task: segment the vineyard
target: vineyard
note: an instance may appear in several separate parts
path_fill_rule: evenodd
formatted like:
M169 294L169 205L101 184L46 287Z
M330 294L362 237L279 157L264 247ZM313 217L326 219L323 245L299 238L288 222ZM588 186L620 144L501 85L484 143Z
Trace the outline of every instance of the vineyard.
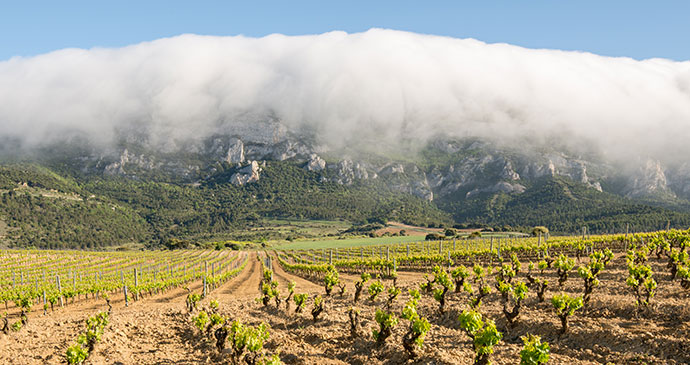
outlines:
M625 235L444 240L317 250L276 249L255 252L186 250L158 252L2 251L0 259L0 291L5 309L0 361L4 363L207 363L252 364L303 363L309 364L352 363L530 364L597 363L681 364L690 362L690 309L689 231L668 231Z

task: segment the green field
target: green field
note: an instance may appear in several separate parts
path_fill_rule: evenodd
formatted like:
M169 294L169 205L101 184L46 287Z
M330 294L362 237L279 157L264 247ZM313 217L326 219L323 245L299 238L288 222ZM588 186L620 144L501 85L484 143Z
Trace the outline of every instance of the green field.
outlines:
M314 249L337 248L341 248L365 246L376 245L402 243L424 241L424 236L398 236L396 237L381 237L373 238L363 237L343 239L314 240L304 241L300 241L272 246L276 249Z

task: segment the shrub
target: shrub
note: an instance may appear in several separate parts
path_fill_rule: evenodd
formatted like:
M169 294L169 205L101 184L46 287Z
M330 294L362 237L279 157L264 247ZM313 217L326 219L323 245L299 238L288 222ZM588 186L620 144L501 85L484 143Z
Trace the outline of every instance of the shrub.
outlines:
M82 347L78 344L74 344L67 349L66 356L68 364L81 364L87 359L88 355L87 350Z
M407 332L403 337L403 347L408 353L409 358L413 358L417 356L416 349L422 347L425 336L430 328L430 324L426 319L419 316L416 309L420 295L417 290L410 290L411 299L407 303L403 309L402 314L402 318L409 320L410 324Z
M108 323L109 316L108 312L100 312L94 316L87 319L86 327L86 331L78 336L77 343L69 347L66 354L68 364L80 364L84 362L93 351L96 344L101 338L105 327Z
M650 267L646 265L640 264L629 263L628 266L629 275L626 281L627 285L633 288L638 308L643 308L648 309L651 299L655 294L657 284L653 277L653 273Z
M481 314L473 310L464 310L459 316L460 326L473 341L473 348L475 355L474 364L481 365L490 364L490 356L493 352L493 348L502 338L502 333L497 330L495 324L491 319L484 322Z
M519 260L519 259L515 253L512 253L510 257L511 261L512 270L514 271L515 275L517 275L520 273L521 267L521 263Z
M542 365L548 362L550 355L550 350L548 342L541 342L541 337L530 334L520 337L523 340L524 346L520 353L521 360L519 365Z
M528 289L525 283L518 280L514 285L503 283L500 285L499 290L502 294L503 304L503 312L506 317L509 326L512 327L517 319L520 311L522 302L527 295ZM508 309L512 304L512 309Z
M288 295L285 299L286 309L288 312L290 308L290 301L294 293L294 289L296 285L294 281L292 281L288 283Z
M324 277L324 284L326 295L330 297L333 287L339 283L339 276L338 272L333 265L329 265L327 269L327 271Z
M567 281L568 277L568 272L573 268L575 264L574 260L573 260L562 254L555 260L554 265L557 270L559 286L562 287L565 282Z
M296 310L294 312L299 313L303 312L304 307L308 298L308 294L304 293L300 294L295 294L293 299L296 305Z
M382 292L384 291L384 287L381 281L379 280L375 280L377 281L372 282L368 289L369 297L370 301L375 301L377 296Z
M209 318L207 313L204 311L200 311L197 315L192 318L193 322L195 326L199 331L203 333L206 327L209 322Z
M590 262L585 266L580 266L578 269L578 273L584 282L583 306L587 306L590 300L594 288L599 285L598 276L613 256L613 253L608 249L604 252L598 251L590 255Z
M475 274L474 281L477 285L477 292L476 296L470 300L470 305L473 309L477 309L481 306L481 302L484 297L491 293L491 287L485 283L484 276L485 271L483 267L479 265L475 265L473 268L474 276Z
M350 333L352 338L356 338L359 337L360 327L361 327L360 323L359 318L360 311L354 307L350 307L348 311L349 320L350 326Z
M562 326L561 330L561 334L566 333L568 328L567 321L568 317L574 314L575 311L582 308L583 304L582 297L576 297L572 298L564 293L552 296L552 304L556 310L557 314L561 321Z
M272 281L270 282L263 282L261 289L262 296L261 297L261 301L264 306L268 306L272 298L279 296L279 292L277 288L279 283L276 281ZM279 302L279 299L276 301Z
M455 286L447 272L436 265L434 268L434 282L441 286L434 290L434 299L439 302L439 311L443 314L445 307L445 300L447 292L455 289Z
M465 287L470 285L464 281L469 277L470 273L467 267L460 265L451 272L451 275L455 282L455 292L457 293L464 289L466 291L471 290L471 288L467 289L469 288Z
M371 278L371 275L367 273L362 273L361 276L361 280L357 281L355 284L355 291L354 300L355 304L358 301L365 283Z
M314 321L317 321L318 317L323 311L323 301L322 297L319 295L314 298L313 304L314 306L311 312Z
M187 307L187 311L191 313L192 312L197 309L198 304L201 299L201 294L191 293L187 295L186 300L185 302Z
M247 365L255 365L265 342L269 338L268 325L262 323L255 327L244 325L238 321L234 321L229 328L229 338L233 351L232 355L234 364L239 364L243 357Z
M391 310L390 309L394 301L400 293L401 291L400 289L394 286L388 289L388 297L386 305L387 310Z
M379 325L379 330L373 330L373 335L378 345L383 344L388 337L392 334L392 329L398 322L397 318L393 313L387 312L379 309L376 311L375 318L376 321Z

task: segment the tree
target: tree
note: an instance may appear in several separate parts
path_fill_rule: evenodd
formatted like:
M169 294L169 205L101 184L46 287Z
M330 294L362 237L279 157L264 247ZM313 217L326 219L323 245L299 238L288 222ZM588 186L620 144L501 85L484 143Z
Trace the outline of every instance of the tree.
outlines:
M544 236L549 233L549 229L547 227L543 226L535 226L532 231L532 235L536 237L539 236Z

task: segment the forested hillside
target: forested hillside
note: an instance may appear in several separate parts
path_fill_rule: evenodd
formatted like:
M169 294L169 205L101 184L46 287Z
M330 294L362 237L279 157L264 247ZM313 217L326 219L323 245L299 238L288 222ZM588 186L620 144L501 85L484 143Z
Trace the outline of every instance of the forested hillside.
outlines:
M0 216L9 225L8 238L14 245L57 248L92 248L117 245L132 242L148 242L155 245L173 237L182 238L236 231L252 225L264 218L342 219L355 223L393 220L422 225L451 225L452 221L449 214L442 212L432 204L417 197L392 191L382 184L355 184L351 186L319 181L319 175L304 170L290 162L271 162L265 167L260 181L242 187L227 183L228 176L219 174L200 184L179 184L114 177L92 176L75 178L60 175L42 166L17 164L3 166L0 170L1 197Z
M512 195L501 193L483 193L469 199L448 200L439 203L439 208L453 213L455 219L460 222L471 222L497 226L509 225L515 227L529 227L537 225L547 226L551 231L565 233L577 233L585 224L590 231L599 233L616 232L624 232L627 224L631 230L644 231L663 229L669 224L673 227L682 227L686 228L690 226L690 214L682 209L672 209L643 204L612 194L598 191L564 177L548 177L536 181L522 194Z

